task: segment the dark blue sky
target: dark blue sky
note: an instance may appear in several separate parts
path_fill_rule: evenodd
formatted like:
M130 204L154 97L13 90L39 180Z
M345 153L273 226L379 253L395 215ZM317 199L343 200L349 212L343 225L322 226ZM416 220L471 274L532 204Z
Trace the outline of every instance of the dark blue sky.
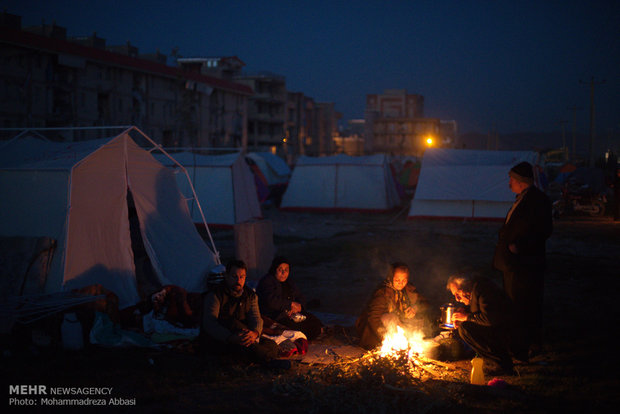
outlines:
M577 105L577 130L587 133L589 129L590 88L579 81L606 81L595 89L597 136L620 138L620 0L513 1L424 1L327 0L291 1L179 0L175 1L27 0L2 0L2 7L11 13L21 15L23 26L54 22L66 28L69 36L87 35L95 32L112 46L130 41L142 54L158 50L168 55L175 46L183 57L235 55L245 62L248 71L265 70L285 75L288 90L303 92L318 101L333 101L345 119L363 118L366 95L389 89L403 89L425 96L425 116L457 120L461 132L487 132L493 128L500 133L560 131L562 121L568 121L567 132L572 129L572 113L567 107Z

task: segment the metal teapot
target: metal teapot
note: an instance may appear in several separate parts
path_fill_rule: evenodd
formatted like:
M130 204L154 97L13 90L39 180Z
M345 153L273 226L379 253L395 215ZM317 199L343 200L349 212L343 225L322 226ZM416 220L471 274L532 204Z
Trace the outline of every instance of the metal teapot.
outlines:
M445 328L454 329L455 327L453 319L453 315L456 310L456 305L452 303L447 303L440 307L441 313L441 319L440 321L441 327Z

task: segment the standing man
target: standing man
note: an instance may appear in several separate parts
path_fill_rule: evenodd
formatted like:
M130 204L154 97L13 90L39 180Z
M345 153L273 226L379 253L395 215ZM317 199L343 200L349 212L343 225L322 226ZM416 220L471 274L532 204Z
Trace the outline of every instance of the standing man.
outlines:
M551 202L545 194L533 185L534 180L532 164L521 162L513 167L509 172L509 188L517 195L514 203L508 212L504 223L499 232L493 263L494 267L502 272L504 289L513 302L516 314L523 329L523 349L528 349L532 354L540 351L542 343L542 324L545 259L546 248L545 244L552 232L552 211Z

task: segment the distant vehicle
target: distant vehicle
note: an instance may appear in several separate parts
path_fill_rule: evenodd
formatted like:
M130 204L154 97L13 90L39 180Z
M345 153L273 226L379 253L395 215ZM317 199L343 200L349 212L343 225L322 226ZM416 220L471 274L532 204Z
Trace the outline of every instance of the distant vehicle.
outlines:
M607 202L606 194L607 190L604 181L603 171L599 169L582 167L575 170L569 174L561 185L561 197L553 202L553 213L554 219L566 214L577 213L586 214L595 217L599 217L605 215L605 206Z

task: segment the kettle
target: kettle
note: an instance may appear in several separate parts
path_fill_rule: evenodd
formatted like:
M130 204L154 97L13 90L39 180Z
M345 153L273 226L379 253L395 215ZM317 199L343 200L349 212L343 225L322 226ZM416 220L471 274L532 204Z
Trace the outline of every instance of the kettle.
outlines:
M441 313L441 320L440 322L442 327L449 328L454 328L453 315L456 309L456 305L452 303L448 303L440 307Z

